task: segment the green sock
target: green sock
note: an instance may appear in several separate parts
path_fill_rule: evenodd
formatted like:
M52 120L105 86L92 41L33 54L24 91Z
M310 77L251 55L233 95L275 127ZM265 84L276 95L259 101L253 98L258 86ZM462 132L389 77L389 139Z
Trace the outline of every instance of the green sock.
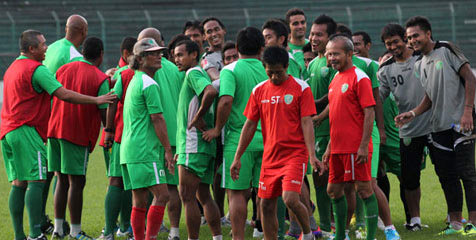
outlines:
M376 232L377 228L378 216L378 205L377 200L375 194L372 194L371 196L365 199L362 199L364 203L364 209L365 213L367 232L367 240L371 240L375 239Z
M277 204L277 210L278 228L278 239L284 239L285 231L285 224L286 210L286 206L283 201L282 198L283 197L278 197Z
M27 210L29 219L30 229L30 237L35 238L41 235L42 206L44 183L42 182L29 182L25 195L25 203Z
M362 199L356 193L356 207L355 212L356 222L356 226L365 227L365 218L364 207L364 203Z
M326 186L318 187L316 189L316 199L318 210L321 230L328 232L331 232L331 200L328 195L327 192L327 183Z
M23 217L24 205L25 193L26 189L12 185L12 186L9 197L9 208L13 226L14 234L16 240L21 239L25 239L26 237L23 230Z
M344 240L345 238L346 223L347 215L347 202L345 196L340 197L342 198L336 199L331 199L332 204L335 223L335 229L336 233L335 238L337 240Z
M115 229L118 216L121 209L122 195L123 190L120 188L116 186L109 185L105 200L105 226L104 235L106 236L114 232Z
M123 191L122 194L121 198L122 198L121 204L120 217L120 228L122 232L123 232L127 231L130 226L130 219L132 208L132 194L131 190L126 190L128 191Z

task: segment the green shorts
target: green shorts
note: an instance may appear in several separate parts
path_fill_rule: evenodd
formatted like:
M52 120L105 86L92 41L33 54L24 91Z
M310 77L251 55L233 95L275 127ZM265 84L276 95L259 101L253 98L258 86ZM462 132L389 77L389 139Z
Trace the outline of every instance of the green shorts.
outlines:
M372 132L372 139L373 149L371 163L371 176L372 178L376 178L378 173L379 160L380 144L380 138L379 131L374 121L374 124Z
M166 180L167 184L174 185L178 185L179 183L179 179L178 174L179 176L178 170L178 166L179 165L175 164L174 173L174 175L170 174L170 173L167 167L163 168L165 169ZM165 150L161 145L159 148L159 153L161 157L160 160L165 162ZM173 156L175 155L176 151L176 147L174 146L172 146L172 152Z
M202 183L211 184L213 183L214 173L214 158L210 155L203 153L183 153L179 155L177 165L182 165L186 169L200 178Z
M120 162L120 143L118 143L114 141L112 146L111 149L110 156L110 160L109 165L107 169L107 176L110 177L122 177L122 168Z
M47 150L48 162L48 171L53 172L53 171L58 172L69 175L86 175L87 170L87 166L89 159L89 147L81 146L72 143L62 139L48 138Z
M121 164L124 187L125 190L145 188L156 185L161 184L166 184L166 179L164 165L163 161L161 160L155 162L131 163Z
M380 160L385 162L386 173L387 172L391 172L397 176L401 176L401 167L400 150L399 148L382 145L380 151Z
M235 190L244 190L253 187L257 188L259 186L259 182L263 152L264 151L245 151L241 158L241 168L239 174L239 178L234 182L231 177L230 170L232 164L234 160L235 152L233 151L225 151L223 155L224 157L224 161L222 167L222 172L221 187L223 188Z
M2 152L8 179L10 182L14 180L25 181L45 180L47 177L47 165L46 167L47 159L46 148L42 139L34 127L24 125L6 134L4 138L1 141Z
M106 175L108 175L108 171L110 162L111 154L112 154L112 150L111 148L107 149L103 147L102 146L105 163L106 169Z

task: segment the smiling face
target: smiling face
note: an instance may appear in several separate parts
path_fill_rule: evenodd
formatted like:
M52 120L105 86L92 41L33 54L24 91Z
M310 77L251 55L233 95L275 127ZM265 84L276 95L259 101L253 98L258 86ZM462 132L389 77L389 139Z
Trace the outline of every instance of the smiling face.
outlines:
M310 31L309 38L311 45L312 52L317 53L321 53L322 55L325 51L328 40L329 40L327 32L327 25L325 24L313 24Z
M223 52L224 57L223 55L224 60L223 62L225 66L233 62L238 60L239 56L238 52L236 48L230 48Z
M273 46L282 46L282 41L280 42L276 34L272 29L266 28L263 31L263 36L265 40L265 45L266 47ZM283 38L285 37L283 36L282 36Z
M193 41L197 43L200 49L202 49L203 46L204 36L200 31L199 29L193 28L189 28L185 31L184 35L185 35L191 39Z
M418 26L411 26L413 27L408 27L406 30L407 38L410 45L415 51L424 51L427 47L431 40L431 31L425 31Z
M211 47L220 49L224 42L224 36L226 32L220 25L217 21L212 20L207 22L206 22L204 26L205 38L208 42L208 43Z
M345 52L344 47L345 42L341 40L339 41L331 41L327 44L326 51L327 62L331 64L332 68L333 68L339 71L339 72L347 69L348 66L352 64L352 53L351 51L347 52Z
M384 39L384 42L385 46L389 53L398 58L401 58L405 50L406 46L406 44L400 36L396 35L393 36L389 37L388 37Z
M37 38L39 42L37 47L30 46L29 51L32 56L35 60L40 62L44 60L45 58L45 54L47 49L46 40L44 36L42 35L37 35Z
M186 45L185 44L181 44L181 45L175 47L174 53L175 57L175 62L177 66L180 71L185 71L192 67L196 66L196 52L193 52L189 54L186 49Z
M299 39L304 37L306 32L306 19L304 15L294 15L289 17L289 26L291 33L292 38L294 38Z
M365 44L365 42L362 35L355 35L351 37L354 44L354 54L361 57L369 57L370 43Z

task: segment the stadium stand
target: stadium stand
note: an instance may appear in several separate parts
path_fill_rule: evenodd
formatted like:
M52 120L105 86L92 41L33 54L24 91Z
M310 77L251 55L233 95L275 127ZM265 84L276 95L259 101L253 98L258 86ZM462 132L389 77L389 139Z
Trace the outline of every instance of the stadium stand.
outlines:
M364 30L368 32L372 38L374 45L371 51L371 56L376 59L384 49L379 37L382 26L390 22L404 23L410 16L423 15L429 18L433 26L434 39L439 39L453 41L461 47L472 63L476 62L476 1L464 0L450 2L443 0L424 0L416 2L411 0L393 1L362 0L359 1L347 0L336 1L332 0L315 1L307 0L289 1L285 0L263 1L243 0L237 1L211 0L196 0L192 1L180 0L139 0L135 1L117 0L87 0L83 1L61 0L35 0L25 1L5 0L0 2L0 40L0 77L18 54L18 36L24 30L31 28L41 30L45 35L49 44L63 36L66 19L70 14L77 13L86 17L89 22L89 35L102 38L105 42L106 59L103 65L104 69L115 66L119 57L119 46L122 38L126 36L135 36L143 28L149 26L159 27L166 41L181 31L183 23L187 20L200 19L211 15L221 18L227 29L227 39L233 39L237 30L248 25L260 27L266 19L273 17L284 18L285 11L292 7L300 7L307 13L309 25L315 16L324 13L349 26L354 31Z

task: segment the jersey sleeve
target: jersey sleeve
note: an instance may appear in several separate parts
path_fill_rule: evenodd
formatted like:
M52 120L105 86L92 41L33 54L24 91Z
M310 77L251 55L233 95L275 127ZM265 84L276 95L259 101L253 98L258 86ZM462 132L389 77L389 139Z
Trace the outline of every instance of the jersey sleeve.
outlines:
M98 95L96 96L101 96L106 94L110 91L109 80L107 77L100 86L98 91ZM107 108L109 104L105 103L107 104L102 104L97 107L100 109L107 109Z
M377 76L380 83L379 92L380 96L384 101L389 95L391 90L389 85L388 82L387 75L386 77L385 72L383 68L382 68L377 72Z
M156 84L152 84L143 90L143 94L145 101L146 107L149 114L163 113L163 110L159 95L159 86Z
M359 101L359 103L362 109L373 106L376 104L373 96L372 90L372 86L369 78L362 78L361 80L357 82L356 87L356 91Z
M377 73L379 66L375 61L373 61L369 64L368 69L368 73L367 73L371 81L371 84L372 88L378 88L380 85L377 77Z
M217 59L215 59L215 57L213 53L209 54L206 54L203 58L201 62L201 67L206 71L210 69L210 68L214 68L218 70L218 71L220 70L220 66L217 65Z
M50 96L53 92L62 87L61 83L58 82L54 75L50 72L46 66L42 65L41 64L34 72L32 78L32 84L34 89L39 93L43 92L41 91L46 91Z
M316 108L314 102L312 93L310 87L307 87L303 92L301 96L300 103L300 108L301 118L304 117L314 115L316 114Z
M193 90L197 96L200 96L203 91L207 86L211 84L211 82L205 77L204 77L202 73L198 71L190 71L188 75L189 82L188 83Z
M248 118L248 119L256 122L259 121L260 117L260 112L258 102L260 101L256 99L255 91L253 91L250 96L244 112L245 117Z
M220 72L220 88L219 97L226 95L233 97L235 97L236 83L236 79L234 75L230 70L225 69Z
M451 43L449 43L449 47L448 50L450 51L446 51L446 57L450 65L454 70L458 74L460 69L464 64L469 62L467 58L465 57L460 48L455 45Z
M289 59L289 62L287 72L289 74L295 78L301 79L303 78L302 74L302 70L300 65L293 59Z
M115 95L116 94L118 98L118 99L122 99L123 93L123 87L122 78L119 75L119 77L115 79L117 79L113 89Z

